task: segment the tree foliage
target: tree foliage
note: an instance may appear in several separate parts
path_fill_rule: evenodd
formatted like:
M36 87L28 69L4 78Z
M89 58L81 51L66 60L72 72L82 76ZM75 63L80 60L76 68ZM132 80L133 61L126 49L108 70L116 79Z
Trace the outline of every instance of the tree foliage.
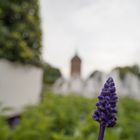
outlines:
M0 58L4 58L14 62L19 62L25 64L30 64L39 65L40 63L41 43L41 33L40 26L39 13L38 0L1 0L0 3Z
M140 69L138 65L134 65L132 66L118 67L117 67L113 70L118 70L119 71L119 75L122 80L124 79L126 74L129 73L133 74L139 78L140 78Z
M60 77L61 77L62 74L61 73L59 69L52 66L46 63L43 65L44 70L44 74L43 79L44 77L44 83L51 85Z

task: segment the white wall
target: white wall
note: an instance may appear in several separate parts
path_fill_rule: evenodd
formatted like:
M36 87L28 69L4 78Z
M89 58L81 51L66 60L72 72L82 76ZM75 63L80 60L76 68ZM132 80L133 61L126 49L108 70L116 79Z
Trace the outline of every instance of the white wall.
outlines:
M14 108L10 111L5 114L12 115L17 114L21 112L26 105L31 104L35 104L39 102L41 90L42 88L42 73L43 73L41 69L33 66L27 65L23 65L12 63L8 61L4 60L0 60L0 103L1 101L3 106Z
M77 94L80 95L91 98L96 97L100 94L101 90L102 89L104 84L108 77L113 77L115 83L116 91L118 96L128 96L133 98L138 99L140 100L140 80L136 75L129 73L126 74L124 79L122 80L119 75L119 71L115 70L108 74L101 72L97 72L94 76L89 78L86 80L85 81L80 79L80 76L79 79L73 78L74 79L65 80L63 77L63 80L59 79L58 79L54 85L53 89L52 89L55 93L60 94L68 95L68 94L72 92ZM72 86L69 86L70 85ZM63 88L64 87L66 88Z

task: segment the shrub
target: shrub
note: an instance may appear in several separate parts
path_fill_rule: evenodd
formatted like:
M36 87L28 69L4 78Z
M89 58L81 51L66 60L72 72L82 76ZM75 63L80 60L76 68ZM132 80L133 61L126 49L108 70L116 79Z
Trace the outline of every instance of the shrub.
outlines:
M39 140L92 140L97 140L98 130L98 123L92 120L92 114L93 110L92 110L95 103L95 99L89 99L73 95L65 96L51 94L45 94L42 102L38 106L30 107L23 113L21 122L15 129L12 133L12 140L26 140L30 139ZM140 131L140 102L128 98L124 98L119 101L118 121L117 126L111 129L107 129L105 136L105 140L139 140L140 138L139 129Z
M0 58L8 59L9 60L14 62L18 62L24 64L28 64L39 65L41 62L40 58L41 48L41 33L40 26L38 0L5 0L0 2Z
M45 84L52 85L56 80L62 76L62 75L59 69L54 67L50 65L45 63L46 64L43 64L44 73L43 80Z

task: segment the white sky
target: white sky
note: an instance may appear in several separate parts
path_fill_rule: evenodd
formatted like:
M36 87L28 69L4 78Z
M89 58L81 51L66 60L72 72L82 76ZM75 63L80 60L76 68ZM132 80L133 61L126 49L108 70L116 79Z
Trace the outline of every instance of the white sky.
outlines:
M111 70L114 66L130 65L134 63L140 64L140 0L41 0L41 15L43 34L43 59L48 62L54 66L58 67L63 72L64 76L68 77L70 67L69 62L71 58L74 54L77 49L79 54L83 61L82 69L84 77L88 75L96 69L100 70L107 71Z

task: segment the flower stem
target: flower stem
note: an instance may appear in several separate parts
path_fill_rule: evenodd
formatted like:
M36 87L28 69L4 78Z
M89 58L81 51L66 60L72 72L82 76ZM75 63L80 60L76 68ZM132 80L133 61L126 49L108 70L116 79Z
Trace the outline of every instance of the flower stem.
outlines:
M104 136L105 128L106 126L104 124L100 124L100 129L99 133L98 140L103 140Z

